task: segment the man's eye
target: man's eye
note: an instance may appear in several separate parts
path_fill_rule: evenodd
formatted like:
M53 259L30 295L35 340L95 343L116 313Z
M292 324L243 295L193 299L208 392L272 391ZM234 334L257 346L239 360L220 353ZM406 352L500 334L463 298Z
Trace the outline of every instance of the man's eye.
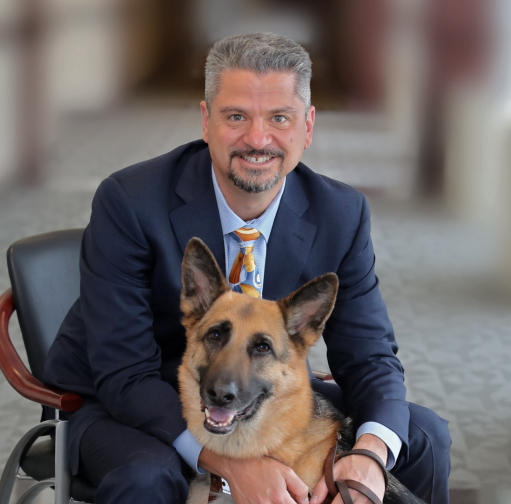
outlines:
M237 122L243 120L243 116L240 114L234 114L229 117L229 119L230 119Z
M282 123L286 121L287 120L286 116L281 115L277 115L273 117L273 120L278 123Z
M208 335L208 337L212 340L216 341L220 340L221 336L219 332L220 331L212 330Z

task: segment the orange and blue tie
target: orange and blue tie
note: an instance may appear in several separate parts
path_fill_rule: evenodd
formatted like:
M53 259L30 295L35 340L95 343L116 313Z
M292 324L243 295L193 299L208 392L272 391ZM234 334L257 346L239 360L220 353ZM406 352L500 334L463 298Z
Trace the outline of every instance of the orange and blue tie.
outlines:
M256 240L259 238L260 234L255 228L250 228L242 227L229 234L239 243L240 251L233 264L229 277L229 282L234 285L233 290L237 292L241 292L256 298L261 298L262 291L260 275L254 258L253 251ZM244 272L246 275L242 282L240 282Z

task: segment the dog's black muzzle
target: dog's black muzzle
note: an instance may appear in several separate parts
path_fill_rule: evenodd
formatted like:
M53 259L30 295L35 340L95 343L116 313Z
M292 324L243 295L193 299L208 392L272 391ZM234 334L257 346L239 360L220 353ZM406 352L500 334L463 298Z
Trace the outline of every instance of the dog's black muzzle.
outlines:
M270 383L252 376L248 373L244 374L242 370L236 370L230 367L219 370L217 366L213 366L206 370L201 378L200 391L205 408L205 420L204 425L207 430L219 434L227 434L231 432L238 421L248 419L255 415L264 399L270 395Z

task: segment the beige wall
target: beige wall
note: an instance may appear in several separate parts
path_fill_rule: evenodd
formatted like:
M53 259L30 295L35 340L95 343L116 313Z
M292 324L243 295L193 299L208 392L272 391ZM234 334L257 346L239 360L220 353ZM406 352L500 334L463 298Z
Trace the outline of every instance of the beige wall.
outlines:
M13 0L1 0L0 5L0 182L8 180L28 169L40 173L46 148L54 142L59 126L59 117L66 113L102 110L112 105L151 73L158 64L158 33L154 28L157 24L159 0L37 0L40 7L37 18L41 27L36 38L28 42L22 35L23 6L28 6L25 15L35 12L30 3Z
M10 177L16 159L17 121L16 107L13 98L16 92L16 76L18 56L16 46L10 34L11 28L16 22L19 10L17 0L1 0L0 5L0 181Z

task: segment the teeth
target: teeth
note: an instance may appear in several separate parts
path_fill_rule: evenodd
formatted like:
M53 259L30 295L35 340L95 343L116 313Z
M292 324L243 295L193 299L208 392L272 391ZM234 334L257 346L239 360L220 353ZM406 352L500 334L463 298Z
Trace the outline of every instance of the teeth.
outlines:
M273 158L271 156L259 157L252 157L244 156L244 159L248 161L249 162L257 164L262 164L268 161Z
M207 423L213 426L220 427L224 427L228 425L229 425L229 423L228 421L222 422L216 422L210 418L207 418Z
M206 412L206 422L211 425L217 427L225 427L231 424L235 414L229 416L227 420L223 422L217 422L213 420L210 416L209 412L206 407L205 414Z
M205 415L208 419L210 416L210 414L208 408L205 408Z

